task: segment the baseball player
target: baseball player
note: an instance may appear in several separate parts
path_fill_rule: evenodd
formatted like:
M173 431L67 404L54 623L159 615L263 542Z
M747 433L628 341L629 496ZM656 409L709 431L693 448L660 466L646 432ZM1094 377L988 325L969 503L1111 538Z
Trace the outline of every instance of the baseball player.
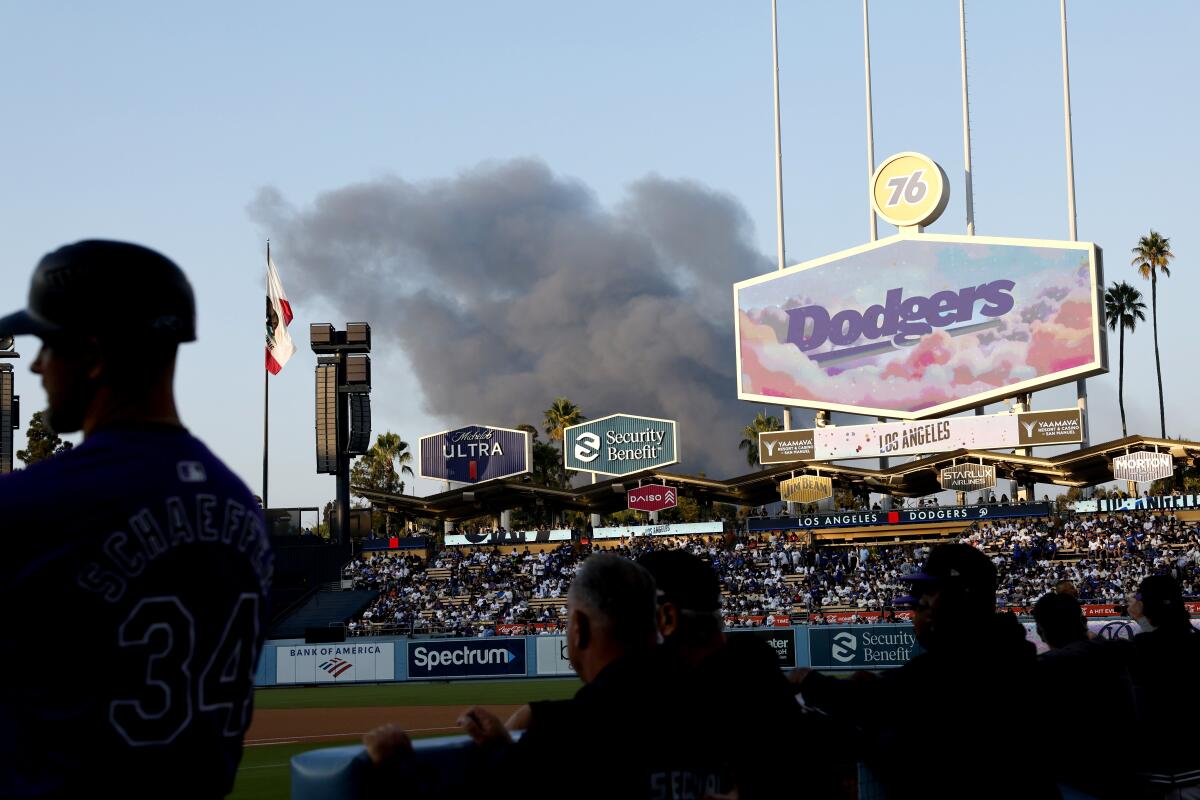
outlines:
M245 485L181 424L174 404L173 381L177 346L196 339L193 292L185 276L171 260L143 246L113 241L81 241L46 255L35 268L26 309L0 319L0 335L34 334L42 340L34 365L49 399L48 424L59 433L82 431L82 445L0 479L0 522L4 551L0 564L0 605L9 621L0 627L0 797L222 797L231 791L251 713L252 683L265 629L273 562L260 506Z

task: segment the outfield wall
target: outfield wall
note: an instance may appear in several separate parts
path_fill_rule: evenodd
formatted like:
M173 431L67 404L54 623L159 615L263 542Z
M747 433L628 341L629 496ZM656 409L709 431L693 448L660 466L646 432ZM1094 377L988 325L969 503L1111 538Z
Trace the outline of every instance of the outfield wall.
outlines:
M509 678L541 678L574 674L567 660L565 635L545 635L459 639L413 639L389 637L363 637L332 644L306 644L301 640L272 640L265 643L255 680L256 686L303 685ZM781 667L812 666L824 669L897 667L911 657L915 643L911 624L878 624L739 629L726 631L730 636L761 638L776 654Z

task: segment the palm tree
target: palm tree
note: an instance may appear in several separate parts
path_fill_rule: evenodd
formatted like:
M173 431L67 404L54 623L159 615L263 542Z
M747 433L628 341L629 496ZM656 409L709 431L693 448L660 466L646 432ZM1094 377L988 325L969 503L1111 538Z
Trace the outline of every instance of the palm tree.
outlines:
M1119 330L1119 404L1122 423L1123 437L1128 436L1123 398L1124 337L1126 330L1133 334L1137 322L1145 319L1144 311L1145 307L1140 291L1126 282L1115 283L1106 290L1104 297L1105 311L1109 330Z
M587 418L576 405L564 397L558 397L544 413L544 429L551 440L558 441L565 447L564 436L565 428L584 422Z
M747 425L743 430L744 437L739 444L739 448L745 450L749 467L759 466L758 434L762 432L778 431L783 429L779 419L773 415L769 417L764 411L757 414L751 424Z
M409 444L403 441L397 433L389 432L377 435L377 440L373 448L373 457L394 474L396 464L400 464L400 473L407 473L411 478L415 474L411 466L413 455L409 450ZM405 485L402 479L399 483L400 493L404 493Z
M1140 238L1136 247L1132 250L1134 257L1131 263L1136 267L1143 278L1151 280L1152 294L1152 323L1154 335L1154 346L1160 406L1160 434L1165 439L1165 413L1157 332L1157 277L1160 272L1166 277L1170 277L1169 264L1174 255L1170 250L1169 238L1165 237L1151 229L1148 235Z

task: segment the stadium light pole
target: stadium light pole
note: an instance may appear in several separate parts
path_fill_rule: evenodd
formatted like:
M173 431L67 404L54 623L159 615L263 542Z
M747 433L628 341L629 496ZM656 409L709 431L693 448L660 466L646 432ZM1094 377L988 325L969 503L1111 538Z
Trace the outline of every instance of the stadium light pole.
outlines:
M1067 31L1066 0L1060 0L1060 18L1063 88L1064 122L1069 239L1077 242L1077 221L1073 156L1073 144L1069 76L1068 36ZM1077 405L1082 415L1082 439L1079 449L1087 449L1090 445L1089 421L1087 414L1087 390L1086 379L1080 379L1076 382L1077 394Z
M778 25L777 0L772 0L773 81L774 115L774 146L777 228L777 269L782 270L786 268L784 221L781 133L781 121L779 75ZM785 430L792 430L792 415L790 406L783 406L783 422Z

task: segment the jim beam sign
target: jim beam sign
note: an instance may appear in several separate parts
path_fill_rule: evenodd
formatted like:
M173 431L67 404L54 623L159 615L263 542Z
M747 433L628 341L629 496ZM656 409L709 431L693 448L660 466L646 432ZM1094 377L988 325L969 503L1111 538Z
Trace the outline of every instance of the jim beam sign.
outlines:
M1139 482L1150 482L1171 477L1174 473L1172 456L1168 453L1144 452L1135 452L1113 458L1113 479Z
M832 480L828 477L810 476L801 476L784 480L780 485L781 500L792 502L813 503L833 496Z
M942 489L963 492L973 491L992 488L996 485L996 471L994 466L970 463L966 463L944 468L939 472L939 482Z

